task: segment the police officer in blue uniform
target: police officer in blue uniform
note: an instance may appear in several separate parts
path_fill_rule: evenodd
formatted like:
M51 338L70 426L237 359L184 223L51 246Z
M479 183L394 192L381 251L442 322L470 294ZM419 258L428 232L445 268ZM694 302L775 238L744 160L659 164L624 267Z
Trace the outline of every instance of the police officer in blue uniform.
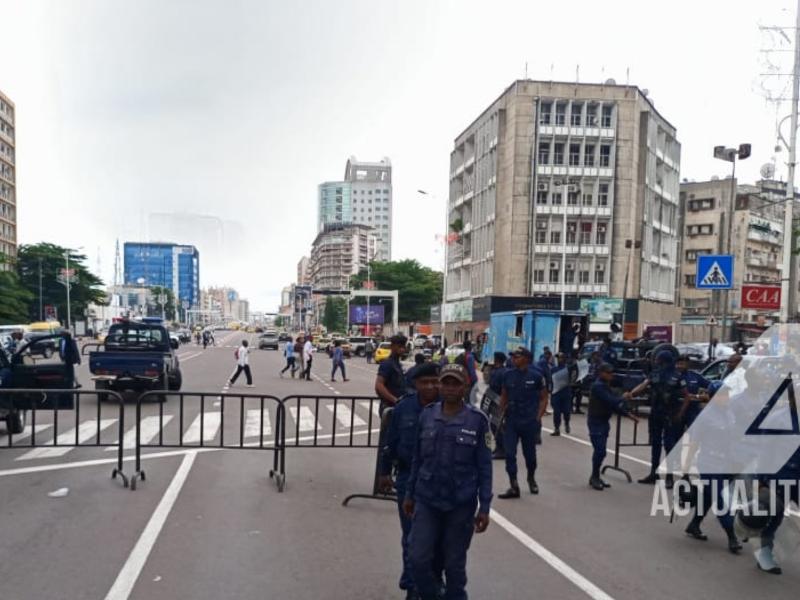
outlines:
M390 337L390 356L380 364L374 387L376 394L381 400L379 409L381 413L389 406L395 406L399 400L407 392L405 379L400 360L403 353L406 349L407 338L400 334Z
M686 381L686 389L687 395L682 409L683 419L683 427L687 428L691 426L702 410L702 402L707 396L703 393L710 387L710 382L699 373L689 370L689 357L685 355L681 355L676 363L676 367L679 373L683 375Z
M424 408L438 400L439 392L439 364L429 362L418 366L414 374L415 392L403 397L388 415L389 421L381 454L379 469L379 488L385 493L390 493L393 485L391 474L393 467L396 474L394 486L397 491L397 502L402 534L401 538L403 566L399 587L407 592L406 600L419 598L413 582L412 571L408 553L411 518L406 515L403 509L418 433L419 418Z
M502 352L494 352L494 362L489 381L489 389L495 396L498 402L502 392L503 379L508 369L505 365L507 360L506 355ZM505 459L505 452L503 442L502 428L492 424L493 432L495 439L495 448L492 455L493 459ZM499 404L495 409L499 411Z
M591 443L593 448L592 461L592 469L589 484L593 489L600 491L611 486L600 477L602 464L606 456L606 448L610 427L610 419L614 413L622 414L635 422L639 422L637 418L631 414L622 397L614 393L611 388L614 375L614 367L607 363L601 363L596 370L596 379L590 389L590 395L588 408L587 423Z
M506 452L506 469L510 482L510 488L498 497L502 499L520 498L520 490L517 479L517 446L520 441L527 470L527 480L531 494L539 494L539 488L535 478L535 471L537 467L536 448L536 441L541 429L541 420L546 408L548 395L545 379L539 370L531 366L532 354L526 347L519 347L513 354L515 368L507 372L504 377L501 399L501 407L504 413L505 427L503 434L504 445Z
M553 410L553 419L554 429L550 436L560 436L560 426L563 419L566 434L571 433L570 426L571 407L572 401L573 391L570 380L571 370L567 364L566 357L561 351L557 356L557 363L551 372L551 383L557 374L563 371L566 375L566 382L564 386L557 391L553 390L551 394L551 403Z
M651 449L651 470L647 476L638 481L643 484L654 484L658 479L657 469L660 463L662 447L668 454L681 437L681 411L687 396L687 385L685 377L675 368L673 355L665 349L656 356L656 367L648 377L631 391L625 394L625 399L629 399L649 389L650 403L650 414L648 420L648 426ZM669 472L666 477L666 488L673 488L673 475Z
M422 411L419 423L419 432L403 507L406 515L413 516L409 552L414 582L421 600L437 600L438 588L434 566L437 552L441 555L446 581L446 599L466 600L466 555L474 532L481 533L488 528L492 489L491 435L485 414L463 401L470 386L467 373L463 366L454 364L442 368L439 376L441 401L430 405Z

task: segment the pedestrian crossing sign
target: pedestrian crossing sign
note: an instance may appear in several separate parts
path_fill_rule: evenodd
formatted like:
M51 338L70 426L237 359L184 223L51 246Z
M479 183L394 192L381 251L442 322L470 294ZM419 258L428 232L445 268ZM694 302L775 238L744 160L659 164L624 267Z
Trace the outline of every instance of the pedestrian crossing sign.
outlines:
M732 289L733 285L733 255L697 255L696 289Z

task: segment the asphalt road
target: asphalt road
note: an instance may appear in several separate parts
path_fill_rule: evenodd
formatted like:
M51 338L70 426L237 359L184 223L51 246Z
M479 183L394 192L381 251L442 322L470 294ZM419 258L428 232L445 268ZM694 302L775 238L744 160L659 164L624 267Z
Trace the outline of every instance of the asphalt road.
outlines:
M280 494L269 477L276 418L274 402L266 400L263 418L259 399L226 397L224 408L219 396L235 366L233 347L244 335L226 333L207 351L190 344L181 348L185 390L207 392L202 431L199 424L199 396L185 398L182 420L178 398L145 406L143 432L152 444L185 442L196 449L146 449L143 464L147 476L134 493L110 479L114 453L98 447L0 450L0 506L4 507L0 545L0 599L218 599L222 598L363 599L403 598L397 587L400 560L399 527L394 503L356 499L346 508L340 504L348 494L371 491L375 449L351 448L350 425L354 426L353 444L364 444L377 423L368 406L347 398L372 395L375 367L355 358L347 361L349 382L330 382L330 360L317 356L311 383L277 375L283 360L277 351L253 351L254 388L246 388L241 380L227 393L281 396L299 394L312 397L289 403L287 441L304 447L316 442L327 446L288 449L286 490ZM704 523L711 540L702 544L684 536L685 517L670 525L667 518L649 516L653 488L627 483L619 473L606 474L613 487L601 493L587 488L590 454L584 420L574 415L571 436L546 437L539 449L539 497L526 494L518 501L494 500L493 522L486 533L474 537L468 560L469 593L475 599L558 598L687 598L702 594L714 598L795 598L800 580L800 560L796 555L783 559L784 576L765 575L756 569L750 544L739 557L728 554L723 533L711 517ZM646 448L624 448L620 464L636 478L646 473ZM102 442L117 440L118 408L109 402L101 407ZM80 420L95 422L97 402L88 396L81 401ZM59 433L74 436L73 410L60 414ZM41 414L38 444L52 438L52 420ZM502 462L495 461L495 494L505 489L507 483ZM130 443L134 412L128 403L124 430ZM249 445L250 449L215 449L223 434L225 446ZM89 377L83 365L78 376L89 388ZM133 461L125 460L125 473L133 474ZM160 409L166 421L159 441ZM86 444L97 440L85 427ZM66 495L51 498L50 493L66 489Z

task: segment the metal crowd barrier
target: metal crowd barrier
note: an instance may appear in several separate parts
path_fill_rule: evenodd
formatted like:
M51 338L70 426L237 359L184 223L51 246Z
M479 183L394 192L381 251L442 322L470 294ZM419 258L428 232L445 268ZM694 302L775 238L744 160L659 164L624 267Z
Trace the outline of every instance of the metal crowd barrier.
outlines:
M112 391L102 392L102 396L110 403L116 402L117 440L113 442L104 442L102 438L103 426L103 404L100 400L101 393L93 390L76 389L4 389L0 391L0 407L21 412L23 420L23 432L13 434L7 425L7 442L0 445L4 449L94 447L117 448L117 459L111 475L112 479L121 478L124 487L129 487L129 478L123 473L123 443L125 423L124 401L121 395ZM95 427L90 429L81 423L81 396L92 396L96 398ZM60 416L59 413L72 409L74 418ZM73 431L63 431L59 434L59 428L70 426L63 421L73 424ZM15 436L17 440L27 439L27 443L15 443ZM42 441L44 437L44 430L47 430L48 437L47 441ZM52 439L48 436L52 426ZM30 419L28 424L28 412Z
M349 495L342 501L342 506L347 506L350 501L355 498L372 499L395 502L397 500L397 496L395 492L384 493L380 488L379 482L380 478L380 469L381 455L386 442L385 439L392 416L393 408L389 407L382 413L381 424L377 446L372 492L370 494L358 493Z
M603 466L600 473L604 473L608 470L613 470L622 473L626 478L628 483L632 483L632 478L629 471L620 466L620 449L624 447L650 447L649 432L646 421L644 424L648 431L648 439L646 443L638 440L639 423L632 422L633 429L630 441L622 441L622 424L624 417L617 413L616 420L614 454L614 459L613 464ZM627 402L632 414L638 417L646 418L649 417L649 401L645 398L634 398ZM647 412L642 412L642 408L647 408Z
M283 399L285 419L286 411L290 412L295 423L294 430L294 437L286 441L285 447L372 448L379 444L380 421L380 399L373 396L352 396L344 397L333 395L290 395ZM323 424L329 426L333 433L329 434L319 434ZM327 407L329 414L321 414L320 407ZM346 438L346 443L337 443L338 438ZM362 437L366 437L364 443L357 443Z
M135 490L137 480L146 480L146 474L141 465L141 448L203 448L257 450L273 450L273 466L268 475L275 481L280 493L285 489L285 422L284 401L271 395L198 392L171 392L167 395L178 400L178 415L165 415L162 391L149 391L139 396L136 403L136 425L135 472L131 479L131 489ZM186 430L186 409L187 399L195 400L200 410ZM155 425L148 428L147 439L142 439L144 419L156 420ZM272 432L270 424L273 420L267 403L275 405L274 418L274 432L271 442L266 441ZM226 416L238 425L232 432L225 432ZM143 405L158 407L155 415L143 415Z

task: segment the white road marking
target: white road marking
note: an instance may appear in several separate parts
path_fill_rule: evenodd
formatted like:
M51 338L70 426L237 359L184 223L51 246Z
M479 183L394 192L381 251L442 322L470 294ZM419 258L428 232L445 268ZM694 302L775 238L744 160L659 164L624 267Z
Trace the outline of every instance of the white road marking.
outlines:
M560 559L495 510L491 509L490 514L493 521L523 545L594 600L613 600L613 598Z
M244 438L257 437L261 437L261 409L249 409L247 411L244 434ZM271 435L272 432L269 411L265 409L263 413L263 435L266 436Z
M147 444L158 435L161 422L158 416L149 416L141 419L140 436L140 440L142 444ZM134 449L136 441L136 426L127 431L123 439L123 448L128 449ZM174 416L171 415L164 415L163 420L163 425L166 426ZM105 451L118 451L117 447L108 447Z
M372 411L374 415L375 419L380 420L379 410L380 402L376 400L376 401L372 402ZM359 406L365 411L369 411L370 407L370 401L358 401Z
M73 450L76 446L66 446L66 444L74 444L76 437L75 429L73 428L58 435L57 440L57 444L65 444L65 446L59 447L49 447L45 446L32 449L16 459L17 461L45 458L50 458L62 456ZM97 422L93 420L81 423L78 428L78 443L83 444L95 436L98 430ZM99 428L101 431L116 423L118 419L101 419L99 423Z
M202 352L196 352L196 353L188 355L189 356L179 357L180 361L181 362L185 362L202 355Z
M204 426L203 437L203 441L213 441L217 434L220 427L221 417L220 412L205 412L203 419L203 428ZM199 413L184 434L183 439L183 444L200 443L200 428L201 416Z
M105 598L107 600L127 600L130 596L134 586L141 572L175 502L186 480L197 455L197 451L190 451L184 458L175 475L118 575L114 583Z
M624 453L620 452L619 457L650 467L650 462ZM590 442L571 435L562 433L560 437L573 441L586 446L591 447L591 443ZM607 453L613 455L617 453L611 448L607 448ZM553 431L552 429L546 427L542 427L542 430L549 433Z
M312 431L316 428L318 430L322 429L321 425L316 420L313 413L309 407L305 406L301 406L299 416L299 431ZM297 406L289 407L292 418L296 423L298 421ZM291 430L294 429L287 424L287 430Z
M336 409L336 418L340 425L344 427L350 427L352 416L352 422L353 426L365 426L366 422L361 417L356 414L353 414L349 406L348 406L343 402L337 402ZM326 404L326 407L332 414L334 409L333 404Z
M32 427L29 425L24 428L22 433L13 435L12 438L12 448L17 444L19 440L24 440L32 436ZM36 424L36 431L37 434L52 427L50 424ZM8 447L8 434L0 436L0 448L4 447Z

